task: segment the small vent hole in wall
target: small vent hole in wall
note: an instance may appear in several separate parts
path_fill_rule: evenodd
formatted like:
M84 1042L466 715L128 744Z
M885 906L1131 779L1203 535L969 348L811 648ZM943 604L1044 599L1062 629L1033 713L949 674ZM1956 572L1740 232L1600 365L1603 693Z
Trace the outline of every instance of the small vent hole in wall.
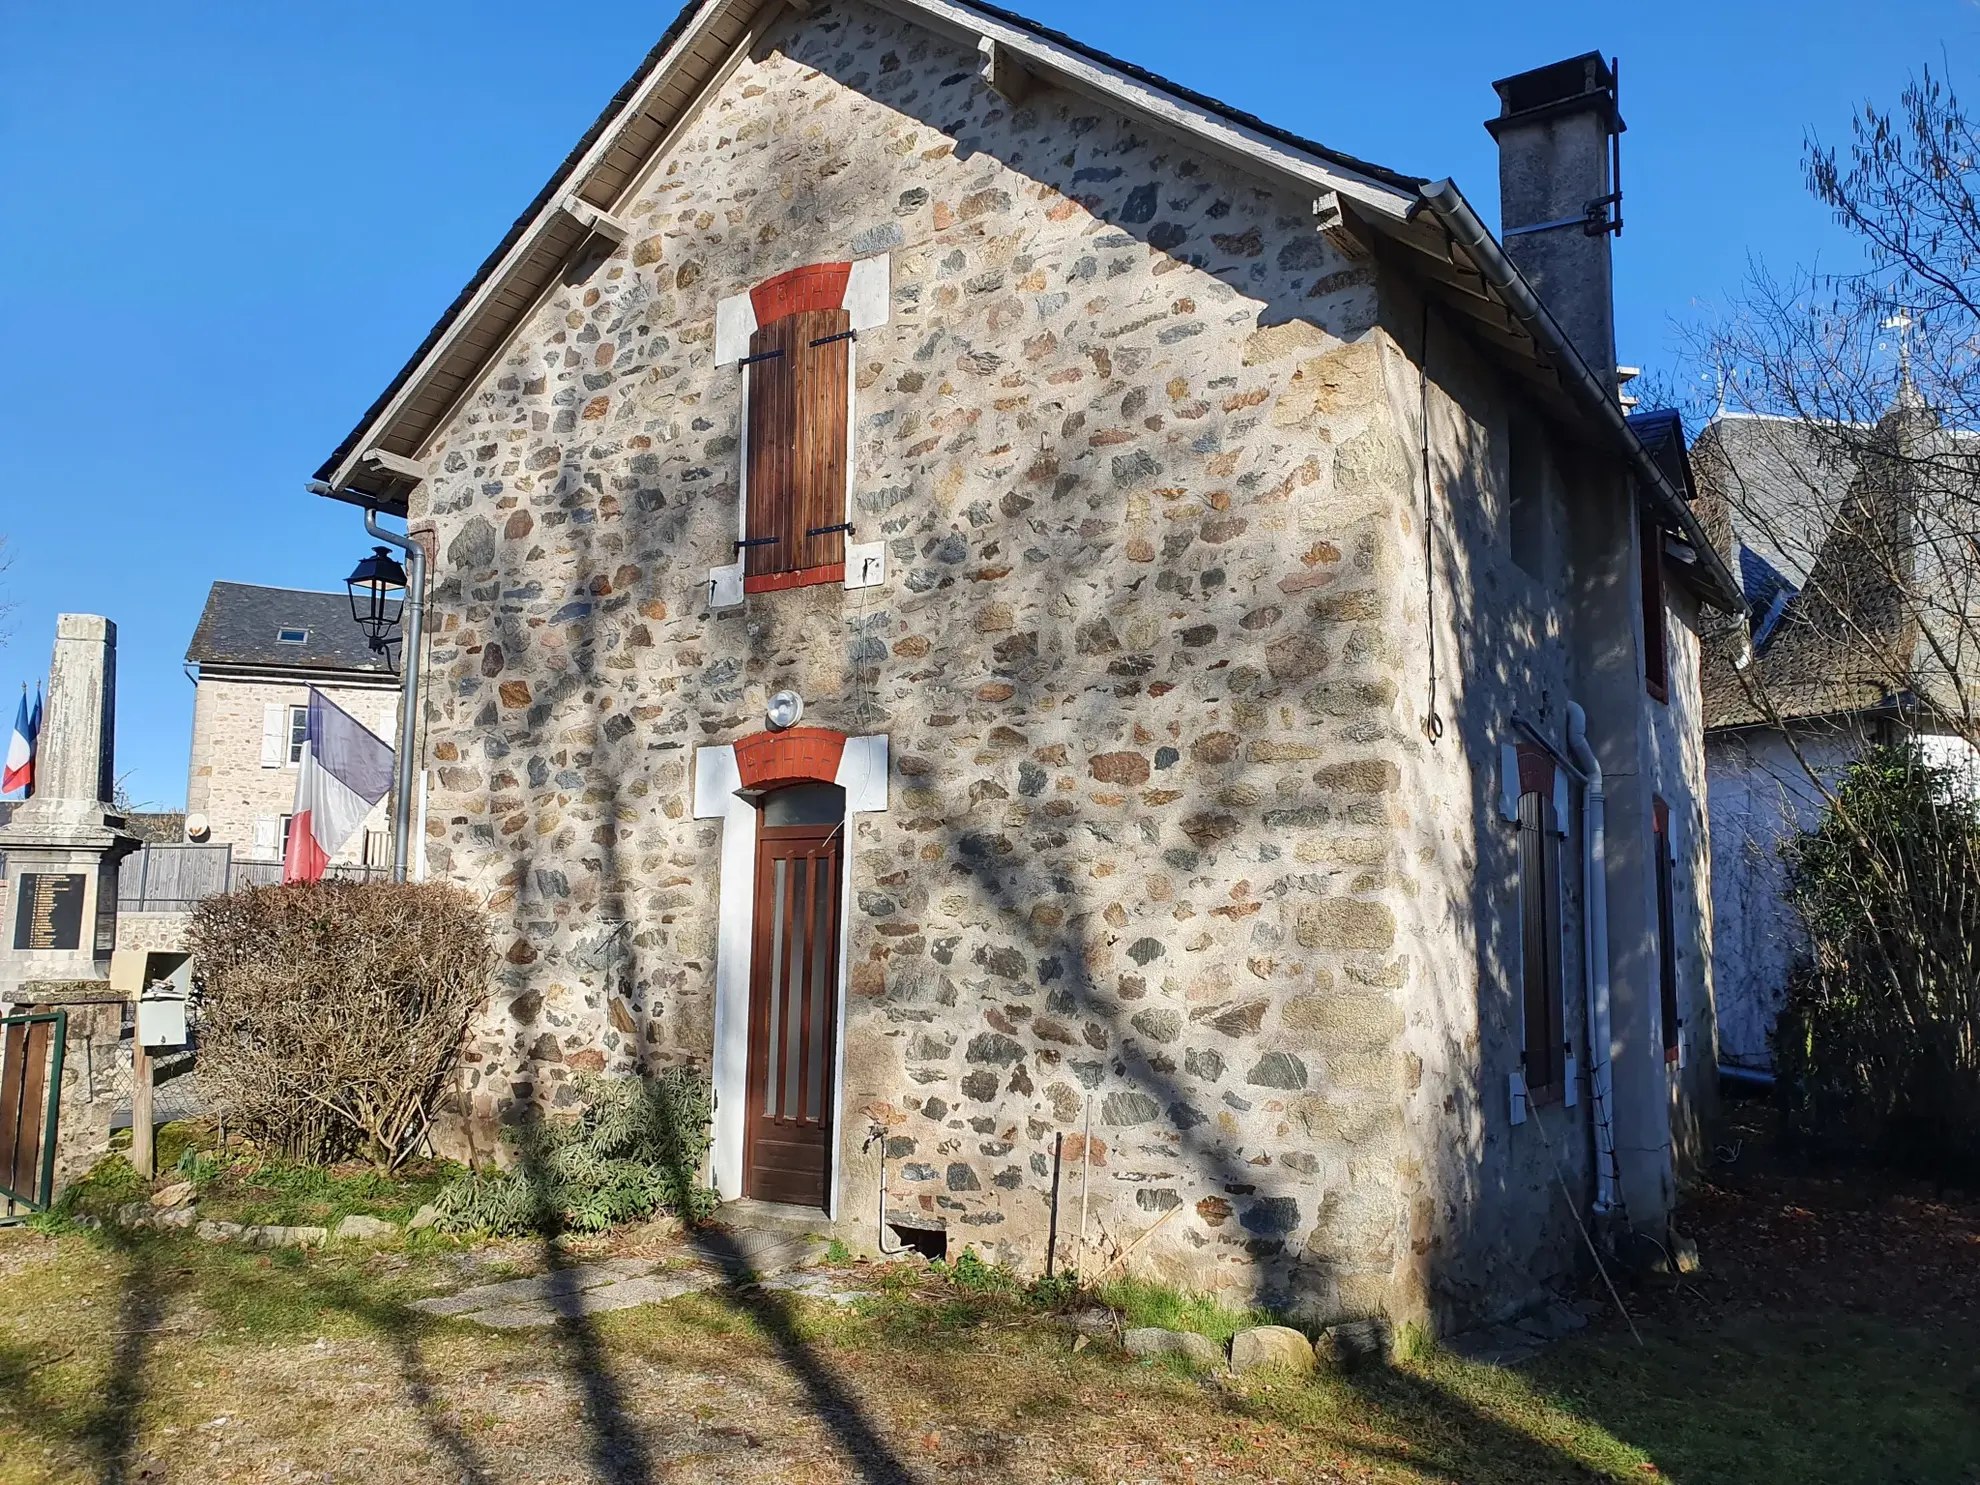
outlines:
M890 1222L889 1226L898 1241L906 1248L929 1260L946 1260L947 1234L945 1229L910 1226Z

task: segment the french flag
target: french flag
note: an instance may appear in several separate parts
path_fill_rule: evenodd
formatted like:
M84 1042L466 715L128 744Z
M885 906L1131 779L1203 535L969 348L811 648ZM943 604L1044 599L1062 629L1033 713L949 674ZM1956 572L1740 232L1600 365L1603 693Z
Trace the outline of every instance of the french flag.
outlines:
M6 753L4 772L0 772L0 793L21 791L25 794L32 794L38 734L41 725L42 709L41 697L37 690L31 712L24 684L16 719Z
M305 739L299 768L282 878L285 883L320 881L330 859L357 833L373 806L390 790L393 774L394 749L312 687L309 693Z

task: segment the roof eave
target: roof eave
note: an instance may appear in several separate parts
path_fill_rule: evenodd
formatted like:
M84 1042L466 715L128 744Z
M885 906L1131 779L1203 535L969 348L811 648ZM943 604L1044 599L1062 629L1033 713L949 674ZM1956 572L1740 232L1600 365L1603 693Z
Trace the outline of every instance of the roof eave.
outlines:
M1421 200L1495 290L1509 312L1560 372L1563 389L1605 444L1621 457L1660 518L1678 529L1700 557L1696 584L1703 598L1727 614L1745 610L1741 589L1685 498L1684 492L1675 487L1630 424L1618 401L1597 380L1537 294L1450 179L1424 187Z
M696 0L683 11L366 414L315 474L333 498L402 515L418 477L366 461L374 449L403 465L417 460L454 406L533 310L546 286L594 235L587 213L611 216L711 89L790 8L783 0ZM870 0L884 9L971 46L1000 46L1030 75L1138 115L1247 170L1323 196L1344 197L1371 220L1400 226L1414 209L1421 180L1336 154L994 7L941 0Z

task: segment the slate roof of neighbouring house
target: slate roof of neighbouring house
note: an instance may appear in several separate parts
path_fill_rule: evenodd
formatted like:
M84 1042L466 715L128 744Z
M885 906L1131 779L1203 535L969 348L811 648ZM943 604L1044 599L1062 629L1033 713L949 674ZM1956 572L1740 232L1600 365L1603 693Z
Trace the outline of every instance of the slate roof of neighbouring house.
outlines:
M1826 439L1806 421L1790 417L1721 413L1709 423L1692 447L1692 460L1698 479L1722 499L1735 549L1751 550L1796 588L1806 583L1821 546L1858 471L1839 462L1836 451L1838 440Z
M250 667L387 675L392 672L384 657L372 651L353 618L348 594L280 588L218 581L212 587L186 655L186 661L204 666Z
M1970 458L1971 435L1942 428L1922 405L1901 398L1875 427L1746 415L1716 417L1692 449L1708 531L1736 560L1747 603L1746 624L1714 635L1703 655L1702 693L1708 730L1932 703L1955 671L1968 680L1976 667L1971 651L1980 585L1962 539L1946 540L1944 500L1922 490L1920 469L1961 470ZM1907 450L1904 459L1886 460L1873 452L1883 446Z

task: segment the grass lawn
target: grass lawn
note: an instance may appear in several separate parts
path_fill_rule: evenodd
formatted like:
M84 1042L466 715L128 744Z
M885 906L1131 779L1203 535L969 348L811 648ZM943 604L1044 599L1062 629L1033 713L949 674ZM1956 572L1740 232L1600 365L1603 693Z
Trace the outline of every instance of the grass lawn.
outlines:
M1469 1363L1438 1350L1345 1377L1220 1380L1126 1358L1104 1339L1075 1351L1071 1331L1012 1284L900 1266L847 1272L873 1295L848 1308L764 1291L714 1292L527 1332L490 1331L409 1311L409 1300L544 1265L542 1245L518 1241L463 1247L426 1234L409 1246L261 1252L203 1244L180 1234L0 1232L0 1481L415 1480L586 1481L1241 1481L1528 1482L1667 1479L1689 1482L1980 1482L1980 1206L1820 1179L1724 1176L1688 1209L1707 1262L1703 1275L1632 1296L1645 1344L1619 1323L1600 1324L1514 1370ZM1118 1285L1105 1295L1129 1324L1160 1323L1225 1334L1237 1319L1148 1286ZM657 1226L570 1245L578 1253L669 1257L677 1240Z

